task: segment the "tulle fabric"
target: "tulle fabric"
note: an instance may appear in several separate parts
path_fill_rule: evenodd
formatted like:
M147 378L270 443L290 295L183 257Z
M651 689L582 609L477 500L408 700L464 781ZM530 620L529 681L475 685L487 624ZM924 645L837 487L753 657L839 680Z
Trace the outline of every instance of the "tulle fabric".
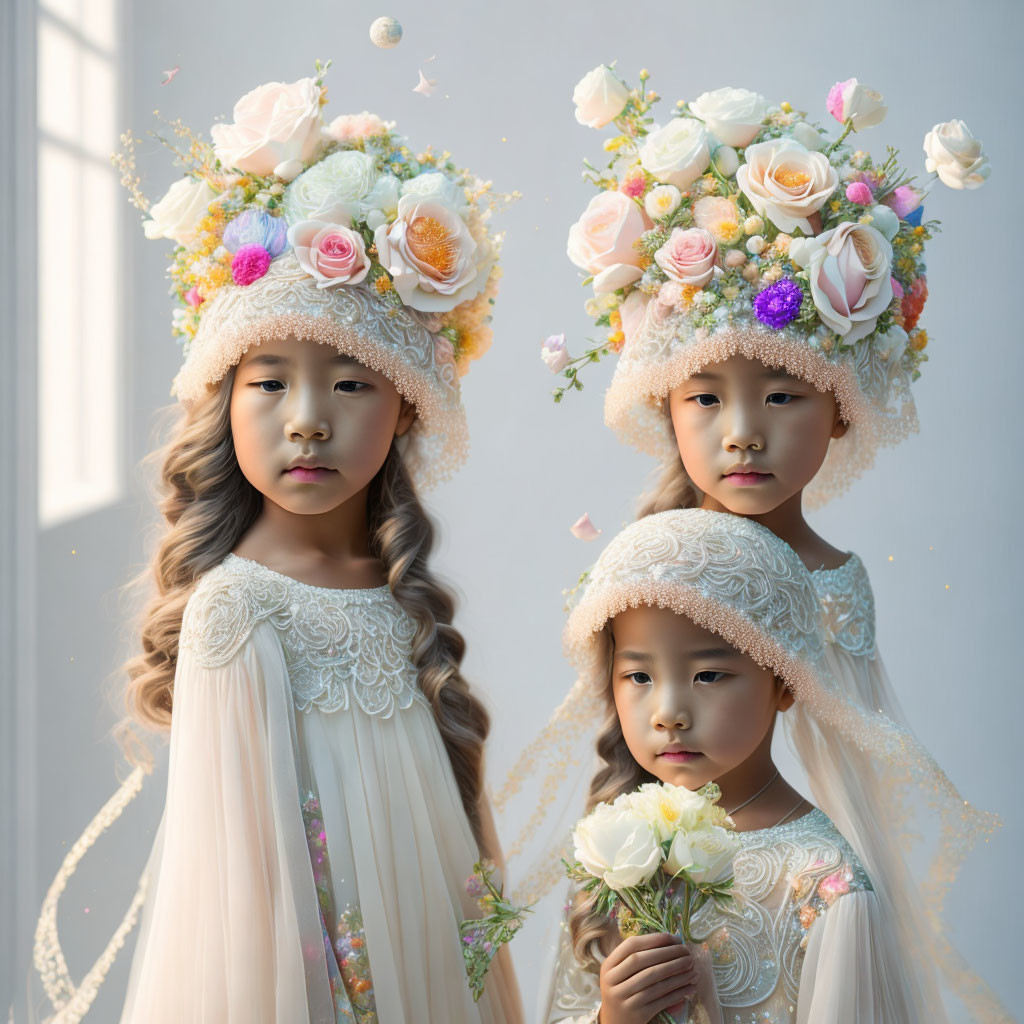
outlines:
M465 977L458 931L459 920L479 913L462 887L479 855L433 715L420 701L387 717L361 711L294 713L284 653L274 625L264 619L225 665L208 669L188 649L181 652L176 678L167 803L150 864L152 896L143 919L122 1024L294 1024L305 1021L330 1024L350 1019L343 992L335 1006L301 804L311 794L318 799L330 866L329 938L335 938L337 917L349 906L361 914L380 1024L417 1020L431 1024L504 1024L514 986L505 957L495 961L487 995L474 1004Z

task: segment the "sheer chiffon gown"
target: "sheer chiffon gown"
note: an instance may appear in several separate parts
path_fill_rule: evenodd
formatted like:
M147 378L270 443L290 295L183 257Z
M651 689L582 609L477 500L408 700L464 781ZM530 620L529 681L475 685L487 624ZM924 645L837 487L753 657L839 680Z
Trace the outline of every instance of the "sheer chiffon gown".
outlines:
M480 913L463 888L479 855L443 742L410 658L414 625L386 588L341 591L304 584L231 554L200 581L185 610L176 676L166 807L149 863L149 892L122 1020L123 1024L292 1024L299 1022L501 1024L514 1019L513 981L504 958L495 961L484 998L475 1004L466 981L458 925Z

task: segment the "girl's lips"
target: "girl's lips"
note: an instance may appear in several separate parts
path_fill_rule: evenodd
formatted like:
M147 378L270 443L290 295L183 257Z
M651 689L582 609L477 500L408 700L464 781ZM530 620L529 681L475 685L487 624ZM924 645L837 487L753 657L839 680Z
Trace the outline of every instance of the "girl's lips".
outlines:
M322 468L293 467L285 472L290 478L299 482L313 483L321 481L331 474L337 472L334 470Z
M672 751L658 754L657 756L671 763L686 763L700 756L700 752L682 751Z
M768 473L750 472L745 473L731 473L726 475L725 479L729 482L737 486L751 486L759 484L766 481L771 478L772 474Z

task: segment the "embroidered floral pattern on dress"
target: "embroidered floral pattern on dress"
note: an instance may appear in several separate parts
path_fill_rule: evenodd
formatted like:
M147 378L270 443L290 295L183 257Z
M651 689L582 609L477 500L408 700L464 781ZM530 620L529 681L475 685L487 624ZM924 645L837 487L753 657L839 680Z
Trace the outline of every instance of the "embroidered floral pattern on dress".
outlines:
M307 792L302 804L302 813L319 906L328 975L335 1011L335 1024L376 1024L377 1016L361 914L358 907L347 906L338 919L334 944L327 923L333 916L329 859L320 803L315 793Z
M339 917L336 933L334 949L350 1001L358 1024L376 1024L377 1019L375 998L361 912L358 907L348 906Z
M834 569L820 569L810 574L822 603L824 625L828 641L841 647L854 656L875 657L875 607L873 593L866 569L857 555L852 554L844 564Z
M348 710L355 705L367 714L387 717L417 702L427 707L410 655L415 626L386 587L363 590L339 590L308 585L277 573L255 562L230 554L222 563L203 577L185 610L179 646L181 650L191 649L208 668L223 665L235 655L258 624L269 620L280 637L296 708L299 712Z

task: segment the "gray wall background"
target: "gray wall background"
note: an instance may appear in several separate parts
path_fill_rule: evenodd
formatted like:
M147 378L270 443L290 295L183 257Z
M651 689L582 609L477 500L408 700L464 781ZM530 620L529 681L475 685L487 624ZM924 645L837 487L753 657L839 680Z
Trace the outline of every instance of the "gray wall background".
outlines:
M600 400L612 366L590 370L586 390L555 408L538 346L546 334L564 331L577 351L591 331L576 273L563 254L566 232L593 193L580 179L581 157L600 158L603 134L577 125L570 100L574 83L595 64L616 59L631 81L646 66L667 107L724 84L749 87L826 122L825 95L834 81L855 75L886 94L889 119L863 136L863 146L878 155L891 142L923 178L922 135L936 122L962 116L985 143L995 168L988 185L971 194L936 186L926 206L945 223L929 254L929 361L917 388L922 434L881 456L873 472L812 522L833 543L859 552L871 574L877 598L880 646L908 717L969 799L1003 814L1005 828L973 856L947 906L959 945L1009 1004L1018 960L1011 924L1023 894L1017 859L1024 837L1019 791L1021 699L1019 644L1021 332L1017 315L1020 271L1016 181L1024 159L1019 117L1021 9L1010 0L976 3L866 0L855 6L793 0L785 6L688 0L673 5L523 1L516 5L325 2L217 4L178 0L172 4L138 3L125 10L125 127L147 128L154 107L203 131L252 86L311 74L314 57L331 57L329 114L370 109L391 120L420 147L430 143L522 199L506 215L505 278L495 317L495 346L463 382L474 452L458 479L428 497L444 538L435 564L463 596L458 621L470 644L465 667L494 710L490 776L496 781L572 680L560 654L563 592L599 550L571 538L567 526L586 510L609 538L627 519L652 467L645 457L619 446L602 424ZM125 405L127 493L122 503L28 539L36 548L36 676L13 680L23 712L18 783L34 808L5 829L18 850L18 939L15 991L20 1021L34 912L67 848L115 786L116 755L107 733L115 716L104 696L131 641L134 607L118 590L144 564L153 511L137 464L153 444L156 410L165 404L179 353L170 335L163 245L145 243L126 205L126 391L95 396ZM127 906L162 807L160 775L83 865L62 901L62 934L72 975L81 978ZM527 1006L532 1006L544 946L539 926L516 953ZM176 176L164 153L147 144L140 159L146 193L156 200ZM115 1021L127 976L128 948L87 1020ZM394 51L376 50L366 37L370 21L383 13L399 18L406 36ZM430 99L411 92L419 68L439 83ZM173 84L161 88L162 70L181 65Z

